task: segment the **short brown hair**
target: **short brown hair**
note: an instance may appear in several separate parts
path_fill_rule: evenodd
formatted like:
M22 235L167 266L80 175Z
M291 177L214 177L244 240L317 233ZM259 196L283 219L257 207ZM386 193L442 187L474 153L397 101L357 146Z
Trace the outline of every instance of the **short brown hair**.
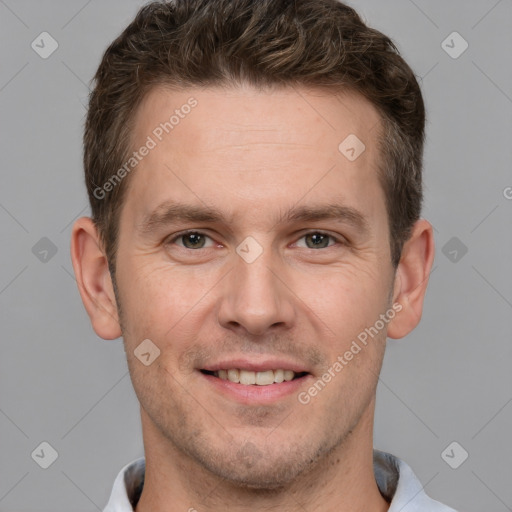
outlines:
M113 272L118 237L119 217L129 176L103 197L98 197L97 189L110 179L129 157L134 115L142 99L154 86L163 84L178 88L246 83L258 87L285 86L306 86L357 91L378 108L381 118L379 179L385 193L390 233L392 264L397 267L404 242L409 238L413 224L420 217L422 198L422 159L424 139L425 113L421 92L414 74L390 39L378 31L367 26L353 9L335 0L175 0L163 2L153 2L141 8L133 21L106 50L94 78L94 87L90 96L84 136L84 163L86 183L94 221L98 229L110 267Z

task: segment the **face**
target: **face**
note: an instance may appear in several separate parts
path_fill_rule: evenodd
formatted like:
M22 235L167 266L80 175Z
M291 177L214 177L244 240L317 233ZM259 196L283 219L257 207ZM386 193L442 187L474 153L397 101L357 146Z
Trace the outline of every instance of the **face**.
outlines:
M132 172L120 220L120 233L116 264L117 297L131 378L140 403L144 428L189 460L226 479L255 487L281 486L347 441L347 436L370 414L385 345L386 323L382 318L390 311L393 280L385 199L377 177L379 115L370 103L356 94L331 95L325 92L290 88L264 92L242 87L230 89L189 89L179 92L156 88L146 98L136 114L133 147L152 146ZM146 366L133 353L148 338L161 353ZM162 126L175 113L171 128ZM366 146L362 151L354 135Z

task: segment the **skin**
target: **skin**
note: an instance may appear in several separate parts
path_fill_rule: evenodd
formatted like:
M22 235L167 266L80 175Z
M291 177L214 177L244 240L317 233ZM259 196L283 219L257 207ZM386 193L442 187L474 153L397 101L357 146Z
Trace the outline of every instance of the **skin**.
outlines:
M89 217L76 220L72 236L72 258L80 293L96 333L107 340L123 336L131 378L139 401L146 458L146 481L137 512L190 510L269 510L386 511L389 506L377 490L372 467L373 427L376 388L387 338L402 338L418 324L434 255L433 228L424 218L415 224L397 269L391 265L389 231L384 195L377 178L379 114L369 102L355 93L334 94L317 90L285 88L268 92L242 86L227 88L153 89L137 111L132 147L139 148L154 129L192 96L199 104L142 160L132 174L120 218L120 232L116 266L116 294L95 226ZM309 372L297 391L266 404L243 402L221 393L199 370L207 363L236 357L257 361L269 356L301 363ZM297 393L308 390L350 347L351 343L394 304L403 308L306 406L298 402ZM229 222L183 221L161 224L143 233L144 220L161 204L170 200L219 210ZM280 218L292 207L337 204L357 209L369 225L366 232L344 220L326 219L290 222ZM350 134L356 134L367 149L352 163L338 151L338 145ZM137 346L148 337L160 350L160 356L147 367L133 355ZM248 235L255 238L263 253L248 264L235 250ZM189 229L201 231L205 239L176 238L176 234ZM319 247L311 242L318 230L329 235Z

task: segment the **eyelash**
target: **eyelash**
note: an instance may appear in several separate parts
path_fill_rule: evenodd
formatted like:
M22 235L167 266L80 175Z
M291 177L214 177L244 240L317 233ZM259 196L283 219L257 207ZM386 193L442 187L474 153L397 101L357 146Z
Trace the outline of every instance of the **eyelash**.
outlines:
M337 244L330 245L326 247L320 249L326 249L335 245L348 245L348 242L341 238L335 236L323 231L316 230L312 230L303 234L299 239L299 240L309 235L313 234L317 234L326 236L333 240ZM165 242L166 245L170 245L175 243L179 239L189 234L198 234L204 236L213 240L210 236L205 233L201 231L195 230L188 230L179 233L175 235L170 239ZM208 249L212 247L210 247L195 249L191 249L183 246L179 246L180 248L191 251L197 251L201 249ZM316 249L306 247L306 249L317 250L319 249Z

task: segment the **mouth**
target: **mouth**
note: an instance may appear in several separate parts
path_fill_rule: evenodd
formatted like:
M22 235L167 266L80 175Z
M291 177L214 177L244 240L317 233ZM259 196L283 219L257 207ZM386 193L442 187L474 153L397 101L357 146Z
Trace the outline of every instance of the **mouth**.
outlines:
M288 400L310 384L314 377L307 366L300 362L282 359L256 357L250 358L243 357L239 358L232 358L210 363L201 368L200 366L196 368L204 383L216 395L220 395L229 400L249 406L258 405L271 405L283 400Z
M231 368L227 369L220 369L215 371L203 369L199 370L205 375L208 375L219 379L225 381L246 386L269 386L275 384L280 384L304 378L310 374L304 371L298 372L288 369L272 369L261 371L254 371L237 368Z

